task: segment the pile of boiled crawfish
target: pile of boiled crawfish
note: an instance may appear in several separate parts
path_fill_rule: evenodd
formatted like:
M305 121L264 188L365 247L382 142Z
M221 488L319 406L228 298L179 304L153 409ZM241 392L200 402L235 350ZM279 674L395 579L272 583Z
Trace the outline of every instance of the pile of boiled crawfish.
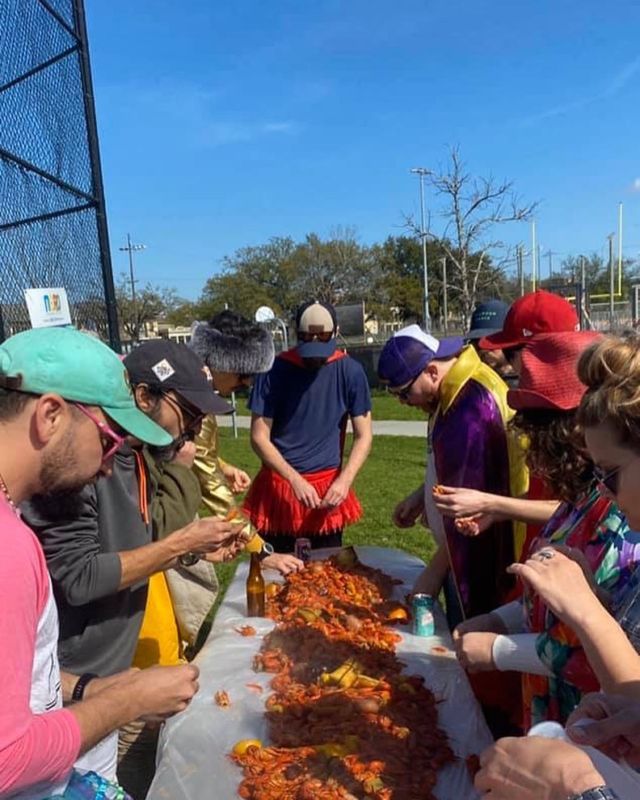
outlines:
M266 637L254 668L276 674L271 683L274 692L266 702L270 747L249 746L243 753L231 756L245 771L239 795L248 800L434 800L433 792L439 768L455 759L444 734L438 727L437 703L421 677L404 675L394 647L401 637L388 627L391 620L408 621L406 609L389 600L395 582L384 573L360 564L352 551L346 559L341 553L324 562L311 562L305 570L292 576L267 603L267 615L280 624Z

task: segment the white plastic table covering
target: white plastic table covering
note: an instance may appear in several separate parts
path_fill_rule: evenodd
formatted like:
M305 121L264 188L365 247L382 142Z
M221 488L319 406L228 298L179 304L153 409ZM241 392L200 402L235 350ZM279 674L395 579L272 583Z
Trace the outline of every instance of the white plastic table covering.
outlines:
M163 730L158 751L158 769L147 800L235 800L243 772L226 756L239 739L256 738L268 744L264 704L270 692L268 685L274 675L252 670L253 658L261 646L263 637L275 624L269 619L247 619L245 588L248 566L245 562L238 569L217 614L211 633L195 661L200 669L200 690L186 711L168 721ZM452 642L441 610L436 608L436 637L417 637L398 628L403 640L397 645L397 656L407 664L405 673L423 675L427 685L439 700L439 724L447 732L453 751L462 758L481 752L493 741L464 672L450 652L446 655L433 655L430 650L437 644L451 649ZM361 561L403 581L403 585L396 587L397 599L403 599L424 566L423 562L401 550L372 547L355 547ZM464 763L456 762L441 771L435 793L439 800L476 800L477 796ZM231 707L221 708L214 703L214 693L220 690L228 691ZM254 637L242 637L234 629L250 622L259 633ZM264 689L262 695L246 687L247 683L260 684ZM323 558L335 551L313 551L313 558ZM278 580L277 574L265 572L265 580Z

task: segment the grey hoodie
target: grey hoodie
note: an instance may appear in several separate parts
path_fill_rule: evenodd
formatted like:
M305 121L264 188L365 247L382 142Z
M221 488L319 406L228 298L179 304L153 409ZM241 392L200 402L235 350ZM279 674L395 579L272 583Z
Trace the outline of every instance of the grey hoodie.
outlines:
M126 446L114 456L113 475L83 489L81 511L72 520L42 519L28 503L22 507L23 517L41 540L52 579L60 620L59 658L62 669L77 674L91 671L103 677L131 667L147 599L147 579L118 592L121 579L121 564L118 552L142 547L154 539L153 525L143 520L139 499L139 486L135 454ZM148 454L146 460L149 512L157 520L159 515L151 507L151 501L162 502L162 481L168 481L174 505L170 523L157 534L164 535L192 520L200 504L197 480L188 469L179 465L165 465L160 472Z

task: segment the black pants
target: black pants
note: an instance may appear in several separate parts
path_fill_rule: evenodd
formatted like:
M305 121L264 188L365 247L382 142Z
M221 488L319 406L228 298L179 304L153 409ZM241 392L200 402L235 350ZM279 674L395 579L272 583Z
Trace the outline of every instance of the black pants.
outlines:
M295 543L297 538L307 538L311 543L311 548L314 549L330 547L341 547L343 531L340 530L325 534L305 534L301 536L297 536L290 534L273 534L260 531L260 534L264 540L274 547L275 552L280 553L293 553L295 549Z

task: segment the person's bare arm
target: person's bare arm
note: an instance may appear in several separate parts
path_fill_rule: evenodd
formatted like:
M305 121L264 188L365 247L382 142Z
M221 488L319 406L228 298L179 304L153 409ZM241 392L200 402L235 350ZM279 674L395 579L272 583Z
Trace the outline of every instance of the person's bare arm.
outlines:
M372 430L371 415L370 412L364 415L352 418L354 442L346 464L327 491L321 505L332 507L337 506L344 501L359 471L365 462L371 449L372 439Z
M457 518L465 518L486 515L491 515L494 520L514 520L530 524L543 524L547 522L559 505L559 500L530 500L525 497L512 497L493 494L473 489L440 486L438 493L434 495L434 502L440 513L446 516Z
M417 579L413 588L413 593L425 593L437 598L443 585L450 567L448 555L446 546L444 544L439 546L426 568Z
M555 615L572 628L579 638L588 661L599 681L603 691L613 694L629 694L634 700L638 698L637 685L640 674L640 657L619 624L607 611L594 592L580 564L561 553L557 553L551 558L542 560L534 556L525 563L512 565L508 571L522 579L542 598ZM640 597L635 596L634 605L640 604Z
M272 419L258 415L252 413L251 430L251 443L254 450L264 464L289 482L297 499L306 506L310 508L317 508L321 501L314 487L303 478L283 457L271 440Z
M95 691L86 699L67 707L78 721L81 733L81 754L85 753L113 731L136 719L148 717L156 719L162 719L184 710L198 689L198 668L192 665L182 665L174 667L154 667L133 674L129 680L120 681L99 691Z
M206 518L193 522L163 539L128 551L122 551L118 554L121 562L121 577L119 590L126 588L157 573L175 566L178 557L188 553L204 554L215 551L222 546L230 544L238 534L241 527L222 519Z

